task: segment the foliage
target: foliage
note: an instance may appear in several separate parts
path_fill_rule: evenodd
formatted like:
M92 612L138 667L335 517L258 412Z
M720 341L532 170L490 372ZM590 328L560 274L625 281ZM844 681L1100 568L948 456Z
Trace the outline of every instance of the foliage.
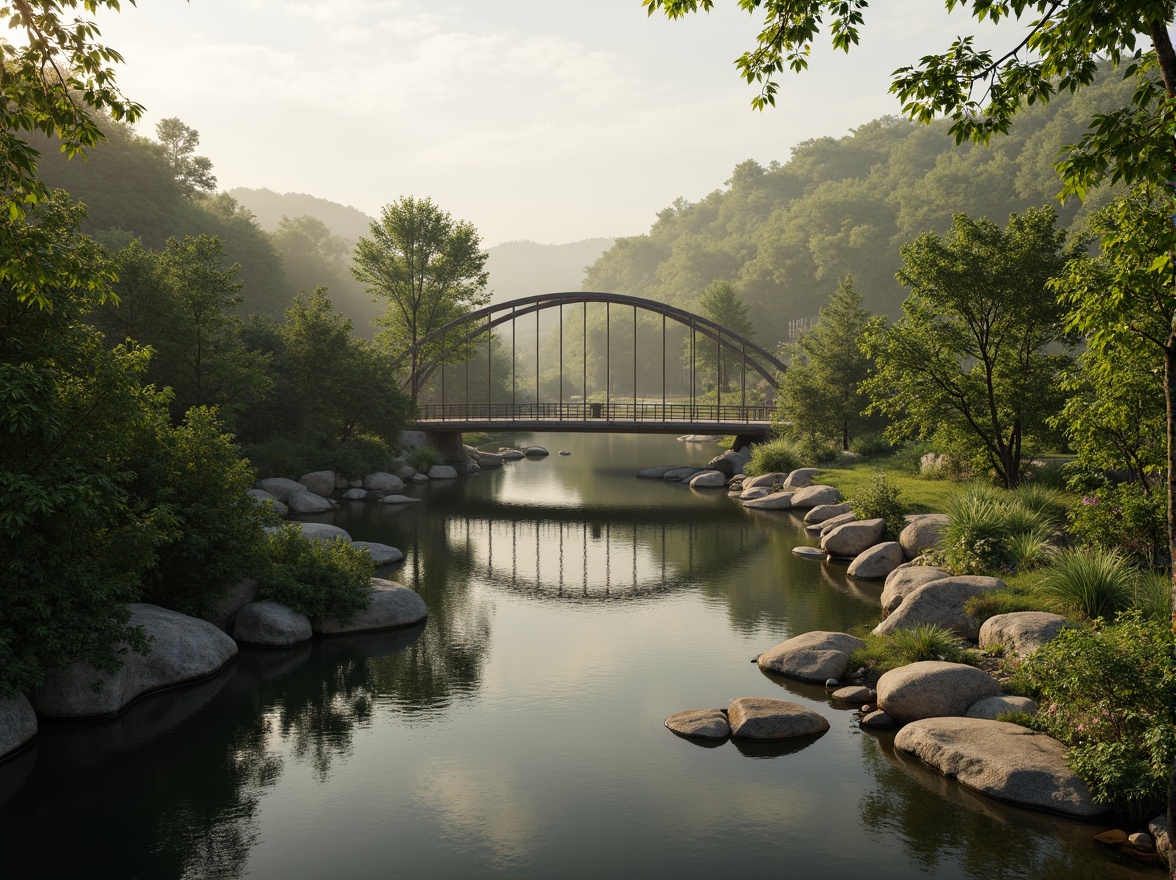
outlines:
M165 155L177 182L186 195L192 195L198 191L213 192L216 187L216 177L212 173L212 162L207 157L193 155L199 143L199 133L186 125L177 117L169 117L159 121L156 126L156 132L159 143L163 146Z
M904 262L898 278L912 290L903 305L904 317L891 327L873 324L866 335L865 349L876 361L876 373L863 384L874 409L895 419L888 431L896 440L911 435L946 442L950 453L985 463L1008 488L1020 483L1024 446L1046 446L1051 438L1047 419L1061 404L1056 378L1070 359L1046 348L1062 341L1062 310L1047 290L1048 280L1060 271L1068 255L1052 209L1042 208L1011 216L1005 231L988 221L957 215L947 238L928 233L901 249Z
M1028 656L1018 668L1012 687L1038 701L1042 710L1021 722L1051 735L1071 748L1067 756L1076 773L1086 782L1096 800L1110 805L1130 820L1142 821L1162 811L1171 763L1176 753L1176 722L1169 696L1176 691L1176 669L1169 660L1173 647L1172 633L1164 620L1147 620L1130 611L1112 625L1067 629Z
M773 473L787 473L805 465L793 442L785 439L777 439L767 442L753 445L751 449L751 460L745 465L744 473L749 476L756 476Z
M730 281L713 281L704 289L698 304L703 315L722 327L749 340L755 340L755 328L748 316L748 308ZM723 347L720 353L715 346L699 341L696 347L696 369L700 376L713 376L719 388L725 391L733 386L738 387L742 364L740 355ZM690 345L687 337L683 358L685 368L690 369Z
M352 271L355 277L366 285L372 295L387 300L387 310L379 322L382 329L377 337L379 343L399 357L410 351L407 362L411 398L415 404L422 383L417 367L436 360L459 361L469 351L456 340L432 342L426 351L416 347L436 330L488 301L486 262L479 235L468 221L456 221L427 198L404 197L384 207L379 220L371 224L370 237L361 238L355 248Z
M314 620L335 618L345 623L368 605L370 584L374 566L369 555L341 540L321 541L306 539L296 527L287 524L270 533L268 540L268 564L263 566L258 576L258 598L279 602Z
M888 454L895 449L882 433L874 432L869 432L855 437L850 442L850 451L863 457L869 457Z
M901 629L885 635L865 634L865 646L852 652L849 659L850 669L863 666L874 676L910 663L935 660L976 665L978 661L974 654L966 650L966 644L952 630L936 625L922 624L910 629Z
M419 473L427 473L431 467L444 464L444 458L438 450L431 446L420 446L411 450L407 456L407 464Z
M1163 494L1158 489L1146 494L1140 485L1132 483L1113 484L1100 474L1075 477L1072 483L1081 493L1081 498L1068 511L1070 529L1076 538L1090 547L1116 551L1132 561L1153 569L1166 568L1168 563L1167 505Z
M846 499L859 520L882 518L886 522L885 540L895 541L905 526L905 519L907 508L901 497L900 490L889 481L885 472L877 469L868 487Z
M1026 611L1042 611L1042 600L1032 590L1023 586L1010 584L1004 588L986 591L967 599L964 605L964 612L980 625L990 618L998 615Z
M1048 542L1058 524L1047 509L1028 506L1017 493L977 484L952 491L944 507L950 518L939 553L945 566L959 574L983 574L1013 571L1026 561L1036 564L1038 554L1026 553L1026 546L1041 547Z
M852 277L839 282L838 289L822 309L815 327L783 350L790 367L781 378L778 399L777 419L788 426L788 433L798 436L808 435L839 444L841 449L849 449L851 442L859 433L880 429L880 419L862 414L870 402L858 388L871 372L871 361L861 349L863 336L873 317L862 305L862 296L855 290Z
M1057 554L1038 587L1041 594L1053 600L1061 609L1076 610L1090 620L1112 617L1130 606L1134 593L1134 585L1138 574L1123 557L1113 550L1083 548L1068 549Z
M866 461L844 462L822 467L821 482L838 488L846 498L865 491L879 469L885 471L889 482L899 489L910 513L944 512L950 495L959 487L945 481L928 479L912 475L902 454L898 452L886 457L877 457Z

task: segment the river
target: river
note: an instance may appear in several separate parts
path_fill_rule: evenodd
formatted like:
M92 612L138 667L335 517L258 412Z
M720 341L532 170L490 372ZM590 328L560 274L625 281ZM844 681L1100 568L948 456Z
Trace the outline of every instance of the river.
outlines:
M1101 827L1007 806L968 791L893 750L890 736L862 733L849 710L831 705L822 688L766 677L751 660L783 639L814 629L843 630L876 619L880 586L850 582L841 569L798 559L789 551L804 538L797 519L787 513L747 511L721 492L635 479L642 465L705 462L716 450L659 437L567 434L510 437L503 444L541 443L553 453L469 478L409 489L424 502L406 506L354 503L315 519L345 527L355 539L389 543L406 551L405 563L382 573L419 591L430 607L427 623L395 633L322 639L292 650L248 649L211 681L142 699L115 720L43 724L36 746L0 765L0 878L239 878L682 878L776 874L804 878L1155 878L1090 840ZM730 742L710 749L675 736L663 727L665 717L688 708L721 707L740 695L793 699L827 716L832 728L817 740L779 747Z

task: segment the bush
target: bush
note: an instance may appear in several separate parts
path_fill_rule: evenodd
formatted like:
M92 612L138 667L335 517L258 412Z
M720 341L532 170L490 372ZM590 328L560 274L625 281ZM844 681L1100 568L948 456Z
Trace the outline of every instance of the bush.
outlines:
M393 447L378 438L364 437L354 439L346 443L324 444L318 440L304 436L284 435L262 443L248 444L241 449L260 477L287 477L295 479L306 473L321 470L332 470L352 479L377 471L393 471L402 464Z
M1140 486L1133 484L1093 484L1080 478L1071 482L1072 487L1083 492L1081 499L1069 509L1070 530L1083 543L1105 549L1117 551L1134 561L1153 569L1166 568L1168 562L1167 502L1159 488L1145 494Z
M1076 610L1089 619L1108 618L1131 606L1138 574L1117 551L1094 548L1078 548L1058 553L1038 588L1065 610Z
M889 540L895 540L906 525L905 519L906 507L900 497L900 490L891 484L883 471L877 470L873 476L869 485L847 500L859 520L880 518L886 520L886 530L885 537Z
M1026 559L1037 563L1054 532L1050 514L1027 506L1016 493L981 484L973 484L949 496L945 507L951 519L945 532L942 553L944 564L958 574L980 574L1015 571ZM1037 496L1031 496L1034 503L1041 501Z
M1172 634L1165 620L1148 621L1136 612L1127 612L1112 626L1065 629L1056 638L1031 654L1019 666L1010 687L1037 700L1042 710L1021 722L1054 737L1069 747L1068 760L1098 801L1108 804L1131 821L1142 821L1162 811L1173 757L1176 752L1176 721L1169 696L1176 691L1176 668L1168 660L1173 647Z
M924 476L922 468L922 459L924 455L934 451L929 443L918 441L911 441L904 444L895 451L891 459L892 464L903 471L915 476Z
M368 604L370 587L374 566L369 555L342 540L324 541L306 539L296 527L288 524L271 533L268 538L269 564L263 567L258 576L258 598L282 603L314 620L333 618L346 622Z
M444 464L444 458L438 450L430 446L421 446L413 449L407 456L407 463L417 471L426 474L431 467Z
M978 661L975 655L966 649L965 643L951 630L937 625L920 625L912 629L897 630L887 635L868 634L864 637L865 645L850 654L850 667L864 666L874 676L911 663L929 660L938 660L975 665Z
M794 440L793 445L803 466L810 466L822 464L830 464L840 460L841 452L839 448L831 443L811 435Z
M855 453L864 457L869 457L887 454L893 449L882 433L867 433L853 439L850 444L850 450Z
M747 476L756 476L772 473L788 473L804 465L798 451L792 442L784 439L779 439L753 446L751 458L743 470Z

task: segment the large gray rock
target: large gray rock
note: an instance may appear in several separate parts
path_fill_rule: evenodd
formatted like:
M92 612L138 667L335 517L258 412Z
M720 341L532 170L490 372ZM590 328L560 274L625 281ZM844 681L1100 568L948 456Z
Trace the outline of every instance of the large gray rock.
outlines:
M784 488L799 489L811 487L816 476L820 473L819 469L813 468L799 468L790 472L784 482Z
M304 486L307 491L324 498L329 498L336 488L336 475L334 471L319 471L303 475L298 482Z
M373 631L409 625L424 619L427 614L427 607L423 599L415 592L401 584L373 577L368 607L354 615L347 624L331 618L314 624L315 631L324 634L337 634Z
M950 520L946 514L935 513L916 516L899 534L899 542L902 546L907 559L912 559L928 551L938 549Z
M362 487L372 492L391 493L403 492L405 486L404 481L398 476L385 472L374 472L365 476Z
M500 447L498 453L507 461L514 461L521 460L526 457L521 450L509 447Z
M743 501L743 506L752 509L777 510L791 509L792 501L795 493L791 490L785 490L754 498Z
M275 511L281 516L285 516L288 511L287 506L270 493L261 489L249 489L246 493L255 505L259 507L267 505L272 506Z
M706 469L716 471L722 474L725 478L729 478L733 476L738 472L742 472L743 460L733 453L727 452L714 457L706 464Z
M36 736L38 729L36 716L32 706L24 695L19 695L14 698L0 699L0 759L17 750L29 742Z
M674 467L663 473L663 480L669 482L680 482L688 479L701 470L698 468L686 466Z
M950 629L963 638L972 641L978 639L979 623L964 611L965 602L971 597L1005 587L1004 582L996 578L980 576L953 576L932 581L917 588L907 595L897 609L876 626L873 632L879 635L887 634L899 629L909 629L926 624L941 626Z
M637 478L648 479L654 479L661 480L668 471L675 469L676 466L664 465L659 465L640 469L637 473ZM520 451L517 458L524 457Z
M996 615L986 620L979 630L979 643L981 647L999 644L1023 657L1055 638L1067 624L1066 618L1052 613L1036 611L1026 611Z
M295 645L313 637L313 631L309 618L285 605L271 601L258 601L244 606L237 615L232 634L234 639L239 643L280 647Z
M781 472L774 472L752 477L746 477L743 483L744 488L765 487L770 488L778 484L782 486L788 475Z
M693 488L724 488L728 477L718 470L709 469L696 474L689 479L689 485Z
M884 519L877 518L868 520L843 523L822 534L821 547L832 556L853 558L881 541L885 531L886 524Z
M151 605L138 603L131 605L130 624L142 627L151 639L150 652L145 656L129 651L124 655L122 668L114 674L100 672L81 662L48 673L42 686L31 695L34 707L39 714L52 717L85 717L111 715L120 711L137 697L155 690L209 677L217 673L238 651L233 639L209 622ZM102 683L96 692L92 686L95 681Z
M404 554L400 549L381 543L353 541L351 546L368 553L375 565L379 566L386 565L404 560Z
M457 474L456 469L448 465L433 465L429 470L427 474L430 480L436 480L457 479Z
M410 431L406 430L401 432L400 439L400 448L406 452L410 452L415 449L430 445L429 444L426 434L420 431Z
M314 514L326 512L331 509L331 503L328 499L303 489L303 491L291 494L286 502L290 512L297 514Z
M798 490L794 496L792 507L807 510L818 506L838 503L843 499L840 491L834 487L821 485L811 485Z
M353 542L348 532L337 526L321 523L306 522L296 524L304 537L310 540L326 541L339 540L349 543Z
M849 634L837 632L813 631L789 639L777 645L759 657L757 663L764 670L810 682L823 682L831 678L839 678L845 671L848 665L850 653L864 645L863 641Z
M1006 695L981 698L971 705L965 713L965 717L992 720L997 720L998 716L1010 712L1019 712L1031 715L1036 714L1039 708L1035 701L1026 697Z
M356 501L367 500L370 493L366 490L362 488L350 488L343 494L342 499L350 501Z
M881 580L885 578L898 566L902 564L904 557L901 545L896 542L884 542L868 549L856 556L848 569L847 574L851 577L864 580Z
M523 448L524 457L545 457L549 455L549 451L545 448L537 445L531 445Z
M765 497L773 493L769 487L759 486L745 489L740 488L738 499L742 501L747 501Z
M950 572L936 567L907 564L896 569L886 578L881 598L883 614L888 615L897 609L907 595L927 583L952 576Z
M301 483L285 478L269 478L257 482L255 488L263 490L284 504L292 494L307 491Z
M933 718L909 724L897 734L894 744L897 749L914 754L926 763L970 788L992 797L1018 804L1079 817L1097 816L1107 810L1094 801L1085 785L1068 766L1063 745L1049 736L1012 724L990 720L963 718Z
M406 483L412 480L417 473L413 467L409 465L404 465L396 469L395 474L399 478Z
M829 723L823 716L795 702L766 698L746 697L733 700L728 709L728 717L732 736L745 739L775 741L822 734L829 729Z
M490 469L503 467L506 460L504 457L495 453L483 452L479 452L476 459L478 464L483 468Z
M1148 829L1155 843L1156 849L1159 854L1162 858L1167 859L1170 843L1168 832L1167 818L1166 814L1160 814L1149 822Z
M853 512L849 502L840 502L842 503L819 505L812 508L804 515L804 522L811 525L823 523L835 517Z
M839 514L828 519L821 523L815 524L816 534L820 536L824 536L839 526L848 523L857 521L856 514L852 510ZM808 526L806 530L814 526Z
M963 716L971 705L982 698L999 695L1001 691L999 683L984 671L968 665L941 661L923 661L892 669L881 676L876 686L879 707L902 723L928 718L947 716Z
M695 709L676 713L665 720L665 726L673 732L681 736L709 739L726 739L731 732L726 714L718 709Z
M208 621L223 631L230 632L235 618L240 609L249 603L255 601L258 589L258 585L256 581L250 578L243 578L231 587L227 594L209 610L199 616L203 619Z

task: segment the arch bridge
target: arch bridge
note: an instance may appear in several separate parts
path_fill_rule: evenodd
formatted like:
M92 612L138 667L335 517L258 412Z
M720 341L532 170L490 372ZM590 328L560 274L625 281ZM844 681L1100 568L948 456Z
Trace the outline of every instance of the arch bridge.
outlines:
M564 292L529 296L481 308L444 325L407 351L399 361L410 369L405 386L419 409L415 429L434 433L472 431L542 431L733 434L751 441L770 431L775 392L785 365L761 346L707 318L660 302L621 294L597 292ZM521 321L526 335L534 328L533 364L521 365L517 339ZM547 313L546 337L541 318ZM590 331L592 317L598 325Z

